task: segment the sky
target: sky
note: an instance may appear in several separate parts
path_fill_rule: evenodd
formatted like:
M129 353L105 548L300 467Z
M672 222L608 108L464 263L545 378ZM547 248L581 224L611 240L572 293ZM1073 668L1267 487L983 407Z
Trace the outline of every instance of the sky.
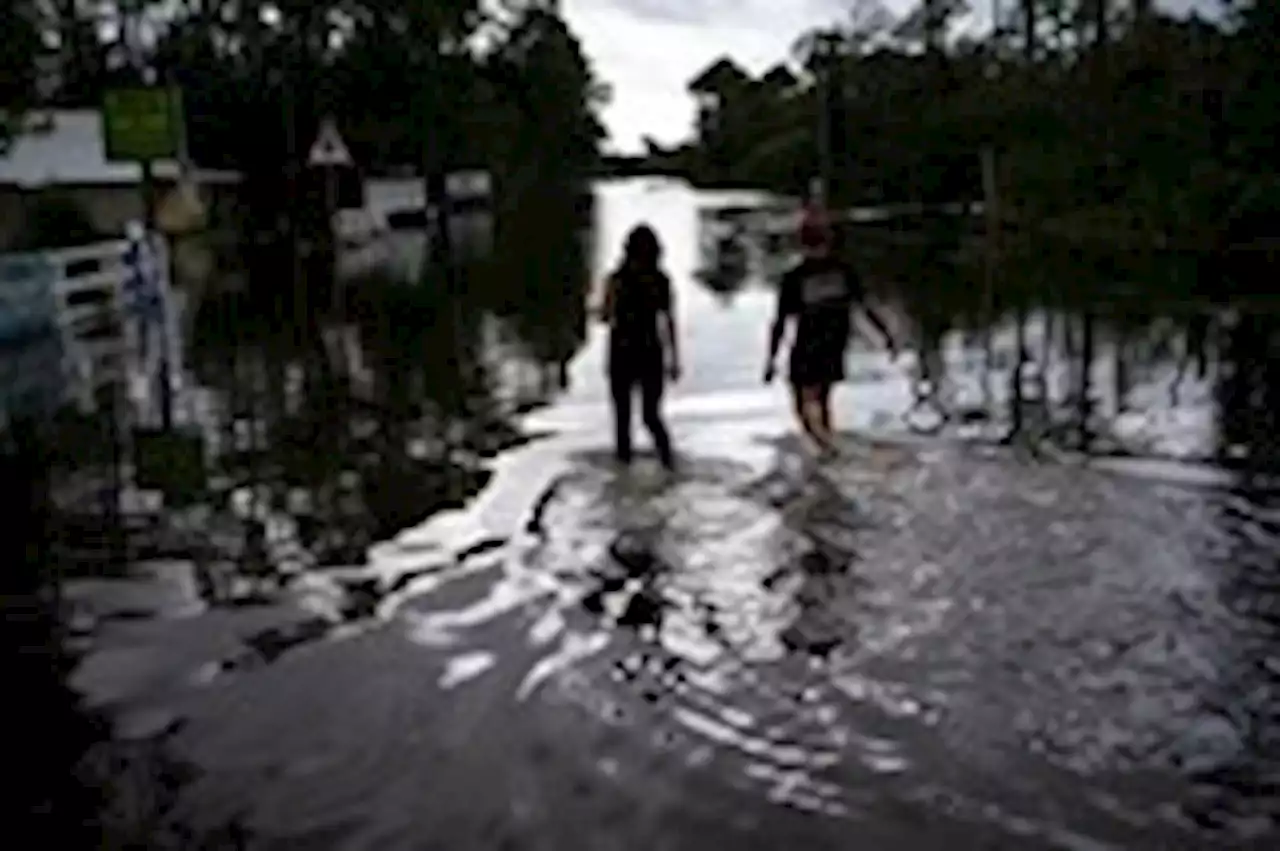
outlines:
M644 150L640 138L646 134L666 145L684 140L691 134L695 107L685 84L720 56L727 54L749 71L757 74L788 57L792 44L807 29L845 19L856 0L561 0L561 9L580 41L598 77L613 88L612 103L602 111L602 118L611 135L606 150L634 153ZM1182 10L1195 3L1213 3L1217 0L1157 0L1157 7ZM890 11L901 13L915 6L915 0L881 0ZM988 19L992 0L972 0L984 19ZM1013 0L1000 0L1003 9Z

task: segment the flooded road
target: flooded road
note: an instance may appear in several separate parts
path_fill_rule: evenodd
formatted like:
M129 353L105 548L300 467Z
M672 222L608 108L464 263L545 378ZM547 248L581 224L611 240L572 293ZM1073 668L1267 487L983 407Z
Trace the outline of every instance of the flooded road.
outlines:
M290 605L187 613L166 603L167 617L110 619L78 674L78 685L129 726L166 731L166 746L193 771L170 816L198 834L234 826L237 839L213 847L332 848L690 849L719 841L743 848L850 848L1275 848L1280 812L1280 511L1275 493L1224 474L1205 487L1079 463L1033 463L1001 448L914 436L902 419L911 399L910 367L860 346L837 401L846 457L818 471L791 433L785 389L758 382L772 295L751 284L727 297L698 285L698 198L678 185L639 181L600 189L593 278L604 275L630 225L648 220L664 239L678 304L687 373L666 404L684 471L668 479L646 455L626 474L612 468L599 328L569 365L568 390L520 424L538 439L498 456L480 496L372 547L368 565L311 573L290 585ZM335 612L355 587L367 589L366 617Z

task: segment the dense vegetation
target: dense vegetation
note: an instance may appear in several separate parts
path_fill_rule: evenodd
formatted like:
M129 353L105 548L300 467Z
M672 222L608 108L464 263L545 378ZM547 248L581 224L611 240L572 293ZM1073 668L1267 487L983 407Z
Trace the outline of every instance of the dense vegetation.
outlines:
M757 80L725 60L691 82L691 90L705 101L698 141L678 150L653 152L655 162L682 170L697 182L750 184L798 194L812 175L827 171L837 203L882 203L977 200L983 196L981 152L991 151L1005 221L1083 240L1100 235L1127 251L1172 246L1199 251L1246 243L1264 234L1262 223L1276 206L1278 96L1272 65L1280 21L1280 7L1266 1L1213 2L1211 17L1167 18L1142 0L1027 0L1009 5L999 25L979 36L961 34L962 4L929 0L913 14L897 20L872 0L862 0L843 25L804 33L796 42L794 77L782 66Z
M492 171L504 198L537 183L577 178L596 166L596 143L603 133L592 109L607 92L595 82L577 41L562 19L539 0L506 0L498 5L477 0L370 0L319 2L295 0L183 0L179 3L115 3L109 20L80 3L16 0L5 5L0 22L0 105L12 116L37 101L72 107L97 107L107 87L148 79L180 85L184 93L191 156L201 166L240 170L250 177L253 229L271 231L283 212L297 215L309 206L298 168L323 115L333 116L362 170L373 173L408 169L427 178L458 168L483 167ZM159 34L153 45L130 36L144 17Z

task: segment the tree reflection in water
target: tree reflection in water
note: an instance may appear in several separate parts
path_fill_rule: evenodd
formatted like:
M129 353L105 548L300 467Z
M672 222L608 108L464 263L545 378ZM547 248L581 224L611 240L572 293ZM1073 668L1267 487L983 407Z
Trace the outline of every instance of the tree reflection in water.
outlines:
M565 380L565 367L584 339L586 267L573 192L534 192L498 216L495 254L459 261L452 276L433 266L415 283L378 269L346 282L340 302L327 311L305 311L246 292L228 292L206 299L198 310L192 360L198 384L210 392L200 424L210 449L210 492L226 504L231 491L240 491L240 518L224 518L237 539L242 571L274 518L293 528L305 562L317 566L363 564L367 548L443 508L460 505L486 481L483 460L521 438L509 420L514 409L545 401Z
M711 208L700 210L698 218L700 257L697 277L708 289L720 296L726 304L731 303L733 296L742 289L752 271L750 260L750 235L741 217L742 211L734 209L724 210ZM762 246L757 253L768 254L767 249Z
M1212 536L1205 544L1219 570L1214 602L1219 603L1218 617L1234 625L1236 640L1224 645L1214 660L1218 686L1205 696L1198 721L1189 728L1180 752L1180 766L1195 784L1196 796L1185 809L1190 818L1213 829L1234 827L1250 834L1274 828L1280 782L1280 667L1276 664L1280 627L1280 527L1275 476L1280 469L1280 317L1249 312L1224 332L1222 355L1227 365L1217 384L1220 452L1224 463L1236 469L1236 483L1217 507Z

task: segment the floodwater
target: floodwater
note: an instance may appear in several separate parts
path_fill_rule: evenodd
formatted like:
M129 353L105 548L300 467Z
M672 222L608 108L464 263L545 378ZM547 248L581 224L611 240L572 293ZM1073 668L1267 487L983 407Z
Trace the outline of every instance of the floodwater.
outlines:
M985 443L922 434L911 423L914 360L893 364L870 343L856 348L837 404L845 457L818 470L791 432L785 390L759 382L772 296L763 285L718 292L699 283L699 205L742 200L701 196L668 181L633 181L600 188L591 277L602 278L629 226L647 220L659 231L676 288L687 375L666 400L683 472L669 478L644 454L630 472L610 465L600 329L590 329L553 403L520 418L530 442L496 455L479 496L372 546L366 564L312 570L292 579L274 602L250 608L181 607L190 582L180 565L153 563L127 581L83 583L68 591L99 622L74 683L116 716L122 735L161 735L169 756L191 770L162 819L194 835L235 836L215 847L336 848L686 849L720 841L737 847L1101 849L1274 848L1280 819L1280 510L1274 490L1245 475L1167 464L1085 464L1069 456L1047 461ZM1214 423L1212 375L1188 394L1194 414L1142 411L1143 424L1166 425L1167 446L1248 440ZM1132 397L1163 400L1167 375L1156 370Z

